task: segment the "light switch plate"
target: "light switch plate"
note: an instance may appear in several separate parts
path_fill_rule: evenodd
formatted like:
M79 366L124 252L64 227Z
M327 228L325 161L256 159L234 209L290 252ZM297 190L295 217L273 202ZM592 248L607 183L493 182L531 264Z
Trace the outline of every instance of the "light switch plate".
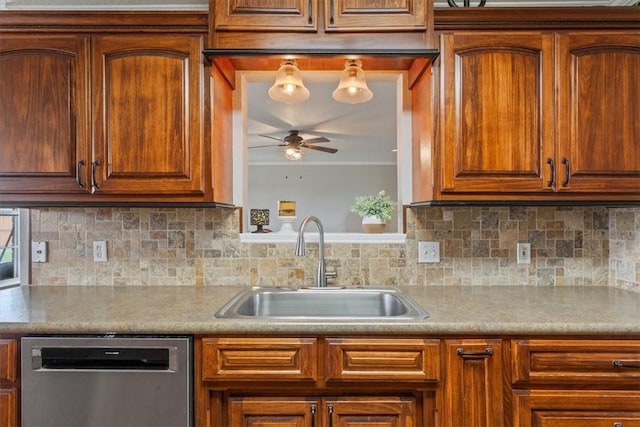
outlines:
M531 248L530 243L517 243L517 264L531 264Z
M47 242L39 242L33 241L31 244L31 256L32 262L37 263L47 263Z

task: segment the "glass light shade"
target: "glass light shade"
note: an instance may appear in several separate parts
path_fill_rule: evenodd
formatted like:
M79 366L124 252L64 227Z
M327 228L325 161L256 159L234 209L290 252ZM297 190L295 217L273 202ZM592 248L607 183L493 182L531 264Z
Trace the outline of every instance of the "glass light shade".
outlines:
M301 149L298 147L286 147L284 153L285 159L288 160L296 161L297 160L301 160L303 156Z
M309 91L303 84L300 71L297 67L296 62L292 60L286 60L282 62L276 74L276 78L275 82L268 92L270 98L276 101L286 103L296 103L304 101L309 98Z
M332 96L337 102L352 104L363 103L369 101L373 96L371 90L367 87L365 75L362 69L362 63L358 60L348 60L345 65L345 69L342 71L338 87L333 92Z

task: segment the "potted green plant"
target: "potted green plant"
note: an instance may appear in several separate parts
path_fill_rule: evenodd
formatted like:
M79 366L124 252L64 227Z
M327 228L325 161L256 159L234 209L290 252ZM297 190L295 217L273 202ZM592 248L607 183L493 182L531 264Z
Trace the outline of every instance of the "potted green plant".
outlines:
M363 230L368 233L380 233L384 231L387 223L391 218L396 202L393 201L386 195L384 189L376 195L360 196L356 197L355 202L351 209L352 212L362 217Z

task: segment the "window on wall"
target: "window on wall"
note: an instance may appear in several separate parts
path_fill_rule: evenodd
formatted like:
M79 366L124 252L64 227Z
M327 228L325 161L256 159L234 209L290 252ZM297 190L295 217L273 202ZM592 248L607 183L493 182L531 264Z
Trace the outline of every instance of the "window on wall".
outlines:
M0 288L24 283L28 283L28 265L29 227L28 210L24 209L14 209L0 208Z

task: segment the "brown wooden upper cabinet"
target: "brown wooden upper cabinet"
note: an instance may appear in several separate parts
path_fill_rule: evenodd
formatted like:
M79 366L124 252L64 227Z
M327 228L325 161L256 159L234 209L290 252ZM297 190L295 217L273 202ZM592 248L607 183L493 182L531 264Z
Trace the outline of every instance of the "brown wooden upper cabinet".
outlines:
M636 77L640 66L640 32L573 31L565 33L503 32L457 32L441 36L441 47L440 156L439 199L493 199L499 198L554 199L573 199L640 200L640 102L640 80Z
M16 35L2 38L0 45L0 106L0 129L2 153L0 157L0 194L30 194L48 192L76 194L88 193L90 189L87 172L90 162L89 115L88 68L89 41L87 37L50 35L37 37Z
M200 65L202 42L200 37L182 36L178 37L144 36L125 37L117 36L102 36L92 39L93 141L94 158L90 167L94 192L107 194L148 193L173 195L202 196L204 192L203 160L204 156L203 98L204 86L204 69Z
M431 41L431 37L424 38L427 29L432 29L433 16L429 0L278 0L267 2L258 2L251 0L210 0L210 27L212 31L209 45L213 48L300 48L309 49L346 46L362 48L367 46L380 48L380 41L384 42L384 37L377 38L370 33L383 32L389 34L396 42L401 39L394 38L393 33L416 33L415 37L402 37L404 47L425 47L425 42ZM340 37L325 34L342 33ZM389 44L388 47L397 47L398 45ZM291 37L291 33L296 33L296 37ZM344 33L356 33L348 36Z
M202 52L206 29L200 33L181 30L174 33L148 31L139 33L110 31L114 25L141 25L138 16L86 14L75 18L105 25L105 32L90 34L76 34L71 24L67 33L45 34L41 31L2 34L0 46L0 129L2 153L0 157L0 191L3 203L20 205L130 202L173 203L230 202L231 191L221 184L215 198L212 188L223 181L224 167L213 174L214 155L227 156L211 146L213 113L209 100L215 95ZM225 186L231 187L230 176ZM46 13L41 19L48 22Z

